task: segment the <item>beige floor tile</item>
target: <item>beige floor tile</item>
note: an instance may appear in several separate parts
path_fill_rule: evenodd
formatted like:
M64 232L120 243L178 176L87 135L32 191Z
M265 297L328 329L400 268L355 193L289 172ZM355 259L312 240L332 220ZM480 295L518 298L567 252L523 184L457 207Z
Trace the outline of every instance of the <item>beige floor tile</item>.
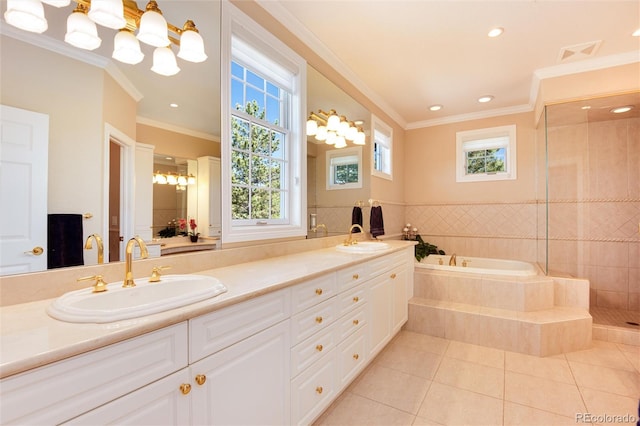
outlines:
M448 357L444 357L436 374L433 380L436 382L502 399L504 395L504 370Z
M346 425L412 425L414 416L402 411L386 405L348 392L332 409L321 416L314 424L315 426Z
M575 384L575 382L568 363L564 357L539 357L523 354L511 352L505 352L505 368L506 370L553 380L570 384Z
M581 387L585 387L624 396L635 398L640 398L640 376L637 372L618 369L575 362L569 362L571 368L577 383Z
M585 408L580 394L576 385L572 385L534 376L522 374L510 371L505 371L505 400L538 409L573 418L575 414L585 412Z
M400 371L381 366L376 364L359 379L350 389L353 393L390 406L415 415L417 412L431 382L426 379L404 373Z
M414 420L413 426L442 426L442 424L425 418L417 417Z
M618 347L622 352L625 357L634 367L636 371L640 372L640 346L636 346L621 344L617 344Z
M430 420L443 425L502 425L503 401L492 397L434 382L431 387L418 413L418 417Z
M504 406L504 425L523 426L559 426L570 425L575 426L576 424L575 418L568 417L514 403L505 401Z
M440 354L444 354L449 344L449 341L443 338L426 335L424 334L407 331L401 331L390 345L408 347L422 351Z
M377 357L375 362L379 365L389 368L401 371L405 373L425 378L431 380L434 376L443 356L430 352L426 352L409 347L395 345L387 348Z
M504 368L504 351L502 350L456 341L450 341L448 348L445 354L445 356L472 362L496 368Z
M638 417L638 399L622 396L587 388L580 388L584 400L587 408L588 413L594 416L599 417L606 415L613 416L617 415L631 417L629 416ZM607 423L604 418L594 421L598 423Z
M618 347L614 344L606 345L611 342L598 342L592 348L580 351L567 353L565 355L568 361L584 363L595 365L621 369L632 371L636 371L634 367L626 358Z

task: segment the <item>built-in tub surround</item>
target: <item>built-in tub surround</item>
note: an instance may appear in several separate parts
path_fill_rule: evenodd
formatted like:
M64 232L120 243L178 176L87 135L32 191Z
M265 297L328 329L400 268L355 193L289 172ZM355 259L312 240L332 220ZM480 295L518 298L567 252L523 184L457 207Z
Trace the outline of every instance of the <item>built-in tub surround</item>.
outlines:
M540 356L553 355L587 348L591 344L592 332L592 319L588 312L589 283L585 280L563 280L556 282L554 278L541 275L518 276L431 269L417 263L414 274L414 295L409 304L409 319L406 326L408 330L469 343ZM465 257L458 255L458 266ZM442 267L452 268L445 263Z
M524 277L532 277L538 275L539 269L533 264L526 262L512 260L459 256L455 254L451 255L429 255L416 264L416 268L423 268L435 270L447 271L464 273L490 275L504 275ZM456 260L453 263L452 258Z

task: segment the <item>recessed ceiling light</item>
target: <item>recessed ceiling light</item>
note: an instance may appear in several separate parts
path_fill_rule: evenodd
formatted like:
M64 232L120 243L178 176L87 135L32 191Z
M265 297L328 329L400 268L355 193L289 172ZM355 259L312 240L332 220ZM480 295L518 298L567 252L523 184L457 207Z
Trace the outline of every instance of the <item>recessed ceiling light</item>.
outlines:
M610 112L618 114L620 113L624 113L629 111L634 108L632 107L634 106L623 106L621 107L617 107L610 110Z
M429 110L432 111L438 111L442 109L443 107L442 105L436 104L438 105L433 105L429 107Z
M632 35L632 36L636 37L640 37L640 28L639 28L633 32Z
M478 102L482 103L486 103L489 102L495 98L491 95L486 95L479 98L478 97Z
M172 108L178 108L179 105L175 103L171 103L170 106Z
M583 110L587 110L591 109L591 106L587 105L583 106L580 108Z
M494 27L496 28L492 28L488 33L488 37L494 38L500 36L502 33L503 35L504 29L501 27Z
M364 124L364 120L355 120L354 123L355 125L360 126Z

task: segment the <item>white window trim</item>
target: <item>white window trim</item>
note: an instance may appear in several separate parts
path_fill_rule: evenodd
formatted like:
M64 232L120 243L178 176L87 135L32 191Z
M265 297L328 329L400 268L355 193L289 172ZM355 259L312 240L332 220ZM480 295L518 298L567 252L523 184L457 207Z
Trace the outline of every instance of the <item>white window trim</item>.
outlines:
M278 39L226 0L222 5L221 44L221 123L221 153L222 243L232 243L281 238L301 237L306 235L306 160L306 138L305 134L306 116L306 61ZM233 222L231 215L231 172L230 89L232 50L232 35L240 37L278 61L282 66L295 74L298 78L291 89L291 121L288 147L290 155L285 175L289 177L288 187L289 209L286 214L289 220L287 224L275 224L261 225L258 220L248 226Z
M342 149L330 150L326 152L326 189L329 190L357 189L362 187L363 178L362 173L363 166L362 161L362 146ZM338 184L333 184L332 182L333 170L331 162L333 158L347 157L348 156L357 156L358 170L358 181L354 183Z
M389 180L393 180L393 128L379 118L372 114L371 119L372 123L371 128L371 175ZM375 168L375 151L374 146L376 143L375 136L377 131L387 136L388 140L386 143L381 143L389 149L389 173L386 173Z
M458 132L456 134L456 182L477 182L488 181L511 180L517 179L517 162L516 125L508 125L497 127ZM469 145L478 140L508 136L508 142L505 146L506 152L506 172L475 174L470 175L466 174L466 163L465 152Z

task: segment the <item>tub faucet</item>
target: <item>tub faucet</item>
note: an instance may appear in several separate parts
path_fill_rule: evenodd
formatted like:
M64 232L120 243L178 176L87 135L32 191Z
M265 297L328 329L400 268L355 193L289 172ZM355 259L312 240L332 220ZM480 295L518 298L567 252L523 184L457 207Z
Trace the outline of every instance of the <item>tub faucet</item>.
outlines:
M356 227L357 228L359 229L361 233L364 233L363 227L358 224L352 224L349 230L349 235L348 239L344 241L344 245L347 246L357 244L357 240L352 240L353 235L353 231Z
M450 258L449 262L449 266L457 266L456 259L456 255L457 254L453 253Z
M104 247L102 238L97 234L90 234L86 240L84 248L87 249L92 249L92 239L95 239L97 246L97 253L98 251L97 260L98 264L104 264Z
M312 232L317 233L320 228L323 228L324 230L324 236L327 237L328 235L328 230L325 224L321 223L320 224L316 224L318 225L311 228L311 230Z
M132 271L133 251L134 246L137 242L140 248L140 257L143 259L148 257L148 251L146 245L143 240L139 236L135 236L128 241L125 250L125 277L123 285L126 288L131 287L135 287Z

